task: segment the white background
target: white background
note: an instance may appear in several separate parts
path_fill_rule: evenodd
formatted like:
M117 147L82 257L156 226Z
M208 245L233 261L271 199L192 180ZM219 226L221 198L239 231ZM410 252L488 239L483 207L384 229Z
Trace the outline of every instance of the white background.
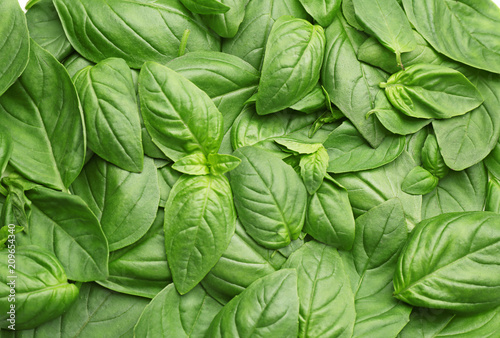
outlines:
M24 9L25 5L26 4L28 0L19 0L19 2L22 8ZM493 2L495 2L499 7L500 5L500 0L493 0Z

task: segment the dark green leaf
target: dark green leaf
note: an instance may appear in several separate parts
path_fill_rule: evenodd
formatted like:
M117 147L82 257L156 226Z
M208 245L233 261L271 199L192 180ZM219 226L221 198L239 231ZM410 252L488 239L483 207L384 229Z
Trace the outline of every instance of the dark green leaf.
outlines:
M289 107L294 110L303 112L307 114L319 111L320 110L324 110L326 106L326 99L325 94L321 86L316 85L312 90L297 102Z

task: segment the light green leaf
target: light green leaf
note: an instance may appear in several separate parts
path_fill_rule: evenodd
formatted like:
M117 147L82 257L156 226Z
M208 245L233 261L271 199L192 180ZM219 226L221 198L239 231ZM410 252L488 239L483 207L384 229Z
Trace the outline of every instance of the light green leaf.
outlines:
M308 114L322 110L326 109L326 97L323 89L318 83L312 90L296 103L290 106L291 109L302 112Z
M232 155L216 154L209 154L208 158L208 162L210 167L210 172L215 175L220 175L235 169L242 161L238 158Z
M215 31L218 35L224 38L233 38L237 33L240 25L244 19L245 15L245 8L247 4L248 0L221 0L221 3L229 9L226 13L207 15L202 17L202 20L206 23L208 27Z
M306 154L301 156L299 164L300 168L300 174L307 190L310 195L313 195L320 187L327 172L328 163L329 157L326 149L322 146L315 152L310 154Z
M216 0L180 0L181 3L189 10L194 13L201 14L214 14L223 13L227 12L230 8L222 3Z
M299 154L312 154L316 152L324 146L320 143L308 143L300 142L293 138L289 138L285 137L280 137L275 139L275 142L282 146L286 148L290 151Z
M360 31L364 31L364 29L357 20L354 7L353 0L342 0L342 13L345 18L345 19L349 25L353 27L357 30Z
M486 201L485 210L488 211L495 212L500 214L500 182L496 179L492 177L491 177L488 183L488 191Z
M10 133L1 133L0 136L0 178L7 167L9 161L12 154L13 148L13 141L10 135Z
M204 154L200 152L195 153L190 155L188 155L182 158L177 161L172 165L172 169L174 169L182 173L190 175L206 175L210 173L210 169L209 166L208 161Z
M341 4L341 0L300 0L300 2L304 7L308 13L312 16L314 20L318 22L321 26L325 27L329 26L340 9Z
M439 179L427 170L419 166L417 166L409 172L405 178L402 183L402 190L407 193L413 195L424 195L430 192L435 189L438 184Z
M426 139L421 152L422 166L432 174L438 178L443 178L448 174L449 170L445 163L442 155L436 138L433 134L429 134Z

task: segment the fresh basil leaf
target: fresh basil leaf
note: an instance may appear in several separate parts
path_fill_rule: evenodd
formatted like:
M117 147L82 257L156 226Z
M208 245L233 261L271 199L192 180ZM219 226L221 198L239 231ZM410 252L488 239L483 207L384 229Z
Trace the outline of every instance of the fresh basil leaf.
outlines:
M355 14L354 3L353 5L353 0L342 0L342 13L347 23L354 28L359 31L364 31L364 29L359 23Z
M315 153L302 155L299 164L301 170L300 173L303 181L308 193L312 195L319 189L327 172L328 163L329 157L327 151L322 145Z
M79 106L79 100L74 86L68 74L63 67L54 57L31 40L30 61L24 73L8 91L0 97L0 117L3 121L0 125L0 133L9 133L16 136L13 140L13 150L10 163L17 171L30 180L43 184L49 187L61 190L68 187L78 175L82 167L85 156L85 137L83 119Z
M72 45L82 56L96 63L110 57L116 57L124 59L130 67L139 69L147 61L155 61L163 64L178 56L180 40L185 30L189 28L190 34L187 43L186 51L207 50L220 50L220 44L219 39L208 31L206 27L193 16L180 2L171 0L159 0L145 1L133 0L125 2L118 0L54 0L54 4L61 20L65 33ZM142 20L145 16L149 20Z
M236 34L240 25L244 19L245 13L245 8L247 4L248 0L221 0L221 3L228 8L228 11L224 13L208 15L202 17L202 20L206 23L208 27L215 31L218 35L224 38L233 38Z
M417 166L409 172L405 178L402 183L402 190L407 193L413 195L424 195L430 192L435 189L438 184L439 179L427 170L419 166Z
M342 255L347 273L350 277L355 300L356 321L354 327L353 337L371 336L376 337L395 337L408 322L411 308L393 298L393 290L392 280L396 266L398 255L407 238L407 228L405 224L405 217L401 202L397 199L392 199L375 207L356 219L356 234L352 251Z
M181 3L190 11L194 13L201 14L214 14L223 13L227 12L230 8L219 1L215 0L180 0Z
M2 47L2 52L0 55L0 97L10 87L23 72L27 66L30 56L30 43L28 29L26 19L23 12L20 7L18 1L12 0L3 0L0 5L0 12L3 13L3 19L0 25L0 44Z
M241 163L240 159L234 156L229 155L213 154L209 154L208 158L208 162L210 166L210 172L215 175L223 174L230 171L234 169Z
M26 189L15 179L9 182L12 174L6 179L1 180L7 185L8 193L5 200L2 211L2 218L3 224L15 224L28 229L31 216L31 201L26 197L25 192Z
M98 284L114 291L149 298L153 298L168 284L172 282L172 276L167 261L165 250L165 242L163 230L164 217L164 213L161 207L153 224L146 234L138 241L131 245L115 251L111 252L109 258L109 275L107 279L97 281Z
M10 133L0 133L0 177L2 177L2 175L6 169L13 151L13 141L10 135Z
M343 263L336 249L326 245L312 241L307 243L292 254L283 267L296 269L298 280L297 284L299 299L299 332L298 337L334 337L351 336L356 315L354 304L354 298L348 277L344 270Z
M8 319L12 318L10 312L14 304L14 325L17 330L32 329L63 314L77 298L79 290L75 285L68 282L64 269L54 255L35 246L16 247L15 254L15 276L20 278L10 277L8 271L12 268L8 262L10 257L10 251L6 249L0 250L0 269L5 272L0 275L0 308L1 312L0 319L0 327L5 329L12 324ZM15 288L14 299L11 292L13 284Z
M173 169L171 165L167 165L158 169L158 180L160 191L160 199L159 206L164 208L169 195L172 188L176 182L182 174L177 171Z
M374 207L390 199L397 198L401 201L404 210L408 228L411 229L421 220L421 213L422 197L407 194L401 190L401 184L408 173L415 167L415 163L411 157L407 152L403 152L396 160L382 167L370 170L358 172L334 175L333 178L338 181L341 185L347 189L354 216L358 217Z
M282 269L257 280L225 306L217 315L211 324L205 336L214 337L230 336L235 337L267 336L274 337L297 336L298 332L299 300L297 293L297 273L292 269Z
M440 180L438 185L435 190L423 197L422 204L422 219L430 218L444 213L466 211L479 211L483 210L487 191L487 173L482 162L466 170L458 172L452 171L445 177Z
M111 58L102 61L92 67L87 67L77 73L73 79L80 98L84 114L87 133L88 146L99 156L125 170L136 172L142 171L144 158L142 145L141 128L138 108L136 99L136 95L130 70L123 59Z
M206 293L201 286L197 286L185 295L179 295L173 284L169 285L159 293L145 309L134 328L134 336L139 337L204 337L213 319L222 308L220 304Z
M108 241L110 251L120 249L137 241L146 233L151 226L155 218L160 196L158 184L157 171L153 160L149 158L144 159L144 170L140 173L132 173L119 168L95 156L84 168L79 176L71 186L73 193L79 196L84 200L100 222L103 231Z
M247 233L239 221L237 221L235 233L230 242L228 247L221 258L202 281L201 283L205 290L213 297L221 303L225 304L243 291L256 280L280 269L285 261L284 257L276 251L267 249L257 244Z
M395 297L415 306L423 306L433 308L442 308L460 312L474 312L498 307L500 303L499 291L500 285L496 277L500 272L498 257L494 254L500 249L500 232L498 228L500 221L500 215L486 212L445 213L444 214L422 221L413 231L399 258L396 272L394 278ZM462 245L452 245L459 242Z
M391 76L385 83L381 83L381 87L385 88L386 95L391 103L404 114L412 117L428 119L432 118L445 119L464 114L479 106L484 100L476 87L461 73L453 69L444 66L427 64L416 64Z
M262 246L272 249L284 247L299 236L304 223L307 199L306 189L297 173L280 159L267 151L256 147L244 147L239 149L233 154L242 160L241 164L230 174L235 206L241 222L251 237Z
M358 61L356 57L357 51L367 37L348 25L341 15L337 15L331 25L325 30L326 42L325 54L321 77L324 86L332 101L353 124L364 138L368 141L371 146L376 147L382 142L387 133L375 116L366 117L368 112L377 108L390 107L390 103L381 96L375 108L375 98L380 91L379 83L385 80L386 74L378 69Z
M325 37L323 27L316 25L312 25L307 20L285 16L278 19L274 24L267 41L266 50L263 62L256 103L256 110L259 115L265 115L282 110L296 103L311 91L317 83L319 79L321 66L323 61L323 54L325 43ZM305 72L308 76L302 76Z
M276 20L282 16L286 15L290 15L296 18L309 19L308 15L298 0L251 0L248 4L245 10L245 16L236 35L232 38L223 41L222 46L222 52L238 56L250 64L258 70L260 70L268 37L272 27Z
M88 66L93 66L96 64L86 59L77 53L76 52L74 53L64 60L63 64L72 79L80 70L81 70Z
M291 151L291 152L299 154L313 154L323 148L323 145L320 143L306 143L300 142L293 138L281 137L275 139L275 142Z
M439 52L453 59L471 66L500 74L499 52L497 47L500 43L500 34L496 28L500 22L500 9L491 1L462 0L458 1L424 0L403 0L404 8L410 21L420 34Z
M407 143L405 149L411 156L414 160L417 165L422 165L422 150L429 134L428 128L425 128L412 135L407 137Z
M401 136L387 135L379 146L375 149L371 147L349 121L345 121L329 135L327 140L323 144L327 151L329 158L328 171L336 173L352 172L373 169L382 166L395 160L403 152L405 145L405 138Z
M141 70L139 80L139 91L142 115L147 129L156 145L172 160L176 161L199 150L206 155L217 152L221 144L223 133L222 116L208 95L202 91L191 82L171 69L153 62L146 62ZM199 121L206 121L201 125Z
M27 26L29 30L30 37L43 48L50 52L54 57L60 61L64 60L68 56L74 51L64 32L61 22L53 3L51 0L40 0L28 8L26 14Z
M488 191L486 200L485 209L487 211L495 212L500 214L500 182L496 179L492 177L491 177L488 183Z
M14 235L23 232L25 228L21 226L15 225L13 227L9 227L9 225L14 225L10 222L5 220L5 214L3 211L2 215L2 219L4 226L0 228L0 246L4 245L8 240L9 239L9 235ZM0 208L3 208L3 205L0 205Z
M326 106L326 97L323 89L318 83L312 90L297 102L290 106L291 109L309 114L320 110L324 110Z
M341 0L300 0L301 3L306 10L313 18L317 22L322 26L325 27L329 26L340 9L341 4Z
M165 247L175 286L180 294L185 294L195 287L215 265L226 249L234 233L236 218L232 197L231 188L225 176L221 175L192 176L184 175L176 183L171 191L165 207Z
M208 161L204 154L199 152L193 153L182 158L177 161L172 165L172 169L176 170L182 173L190 175L206 175L210 173L210 169L208 163Z
M422 166L430 172L430 173L438 178L443 178L448 174L449 170L445 163L440 151L440 147L439 146L436 138L433 134L429 134L426 139L421 152Z
M346 189L342 187L327 176L318 190L309 199L306 215L305 225L303 231L311 235L314 239L340 249L350 250L354 241L355 225L354 218Z
M401 60L401 53L413 51L417 45L409 22L403 10L399 5L396 0L353 0L354 7L357 20L364 28L366 32L374 36L387 48L396 53L397 64L401 67L403 67Z

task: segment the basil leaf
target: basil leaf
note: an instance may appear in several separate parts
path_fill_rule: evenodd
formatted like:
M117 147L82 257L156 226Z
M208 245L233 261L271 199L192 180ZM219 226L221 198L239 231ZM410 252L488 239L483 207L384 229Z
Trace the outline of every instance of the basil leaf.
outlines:
M136 172L142 171L144 158L142 145L141 128L138 108L136 99L136 95L130 70L123 59L111 58L102 61L92 67L88 67L77 73L74 80L81 102L84 114L87 133L88 146L99 156L125 170Z
M79 71L88 66L93 66L96 64L86 59L77 53L76 52L74 53L64 60L63 64L66 69L68 72L71 78L73 78L76 74Z
M402 183L402 190L407 193L413 195L423 195L429 193L437 187L439 179L431 173L425 169L419 166L417 166L409 172L405 178Z
M302 154L313 154L319 151L323 147L321 143L305 143L297 141L296 139L284 137L275 138L275 142L284 147L289 151L293 153Z
M321 78L324 86L332 101L354 125L371 146L376 147L383 141L386 131L373 116L366 117L367 113L375 108L375 98L380 91L378 84L386 79L386 74L375 68L358 61L356 57L357 50L367 37L348 25L341 15L337 15L331 25L325 30L326 40L326 46ZM390 107L390 103L382 97L378 103L378 108Z
M137 241L146 233L151 226L155 218L160 196L158 184L157 171L152 159L146 158L144 162L144 170L140 173L132 173L121 169L95 156L84 168L79 176L71 186L72 191L83 199L99 220L103 231L108 241L110 251L120 249Z
M400 136L388 135L376 149L372 148L349 121L345 121L329 135L327 140L323 144L328 153L329 159L328 172L340 173L366 170L377 168L393 161L403 152L405 144L405 138Z
M353 0L343 0L342 3L342 13L347 23L354 28L359 31L364 31L364 29L359 23L355 14L354 3L353 5Z
M176 183L171 191L165 207L165 247L175 286L180 294L185 294L195 287L215 265L226 249L234 233L236 217L232 199L231 188L225 176L193 176L183 175Z
M355 300L356 321L354 327L353 337L373 336L378 337L394 337L408 323L411 308L392 297L393 289L392 280L396 266L398 255L407 238L407 228L405 224L405 217L401 202L397 199L392 199L375 207L356 219L356 234L352 251L346 253L342 256L347 272L350 277Z
M204 154L198 152L191 155L188 155L182 158L177 161L172 165L172 169L176 170L182 173L192 175L206 175L210 173L210 169L208 163L208 161Z
M429 171L430 173L438 178L443 178L449 173L449 169L444 162L443 156L441 155L439 146L436 138L433 134L429 134L427 137L423 146L421 155L423 167Z
M313 18L317 22L322 26L325 27L329 26L340 9L341 4L341 0L300 0L300 2L306 10Z
M245 8L247 4L248 0L221 0L222 4L228 8L227 12L220 14L215 14L203 16L202 19L207 25L210 28L216 32L220 36L224 38L231 38L235 36L238 31L240 25L244 19L245 13Z
M301 156L299 165L301 170L300 173L308 193L312 195L319 189L327 172L328 162L328 154L325 148L321 147L315 152L311 154L306 154Z
M206 155L217 152L220 146L223 134L222 115L208 96L191 82L171 69L153 62L146 62L141 70L139 80L139 91L142 115L147 129L156 145L170 158L175 161L196 151L201 151ZM199 120L207 122L200 126Z
M296 18L309 19L308 15L298 0L250 0L245 10L245 16L236 35L232 38L223 41L222 46L222 52L238 56L250 64L258 70L260 70L268 37L272 27L276 20L282 16L286 15L290 15Z
M304 223L307 198L306 188L295 171L281 160L267 151L254 147L242 147L233 154L242 160L241 164L230 173L235 206L241 222L251 237L262 246L272 249L284 247L299 236Z
M483 210L486 197L487 187L487 172L481 163L466 170L458 172L451 171L448 175L440 180L436 189L429 194L423 196L422 205L422 219L433 217L444 213L464 211L478 211Z
M281 268L286 259L281 254L273 250L267 249L257 244L247 233L239 221L237 221L235 233L230 242L228 247L218 262L201 282L204 289L213 297L221 303L225 304L242 292L255 281L260 278L272 273Z
M279 111L296 103L313 89L319 79L325 43L324 29L320 26L311 24L306 20L285 16L278 19L274 24L268 39L262 69L256 103L256 110L259 115L265 115ZM301 75L307 73L306 77Z
M5 94L0 97L0 117L3 121L0 125L0 132L18 136L13 139L14 147L10 163L17 171L30 180L43 184L49 187L61 190L68 187L78 175L83 165L85 154L85 142L83 121L75 88L63 66L49 53L31 40L30 61L25 71L17 81Z
M175 170L169 165L167 165L157 170L158 177L158 181L160 190L160 199L159 206L164 207L168 198L171 189L182 174Z
M401 53L410 52L416 48L416 41L413 35L410 24L404 12L396 0L353 0L356 17L359 23L364 27L365 31L374 36L386 47L396 54L397 63L402 67L401 58Z
M109 260L109 275L107 279L97 281L98 284L114 291L149 298L153 298L168 284L172 282L172 276L167 261L165 250L165 240L163 231L164 217L163 209L160 208L153 224L146 234L138 241L128 246L110 253Z
M297 291L297 275L294 269L283 269L261 278L254 282L238 296L228 303L217 315L211 324L206 336L213 337L232 336L236 337L265 336L277 337L288 336L297 336L298 330L299 302Z
M348 277L345 272L342 261L336 249L313 241L307 243L292 254L283 267L297 269L298 282L297 283L299 299L299 337L328 337L351 336L356 315L354 305L354 298Z
M13 141L10 135L10 133L1 133L0 136L0 176L1 178L3 173L6 169L9 161L12 154L13 148Z
M216 0L180 0L181 3L189 10L194 13L201 14L214 14L223 13L227 12L230 8L222 3Z
M10 87L23 72L27 66L30 56L30 46L29 35L25 16L19 5L18 1L12 0L3 0L0 5L0 10L4 18L0 24L0 44L2 47L2 52L0 56L0 97Z
M391 76L386 83L381 84L390 102L405 115L418 118L433 118L444 119L465 114L473 109L478 107L483 101L481 94L473 84L461 73L453 69L439 65L423 64L416 64ZM453 86L449 86L452 82Z
M240 159L234 156L229 155L213 154L209 154L208 158L208 162L210 166L210 172L215 175L220 175L230 171L234 169L241 163Z
M485 164L490 174L494 177L498 179L500 179L500 143L498 143L487 158L484 160L484 164Z
M155 337L203 337L213 319L222 308L220 304L206 293L200 285L196 287L186 294L180 296L173 285L169 285L158 294L144 310L134 328L134 336L141 337L146 337L150 336ZM164 330L168 327L168 331Z
M108 244L97 219L82 199L77 196L71 195L41 187L37 187L25 193L32 204L32 215L28 230L15 236L19 245L36 245L53 253L61 263L69 279L76 281L92 281L106 278L108 274Z
M323 88L317 84L312 90L297 102L290 106L291 109L309 114L326 108L326 97Z
M493 2L487 1L462 0L458 1L424 0L403 0L404 8L410 21L420 34L439 52L453 59L471 66L500 74L499 50L495 47L500 44L500 35L496 28L500 22L500 9ZM438 17L434 13L439 13Z
M118 0L54 0L54 4L61 20L65 33L72 45L82 56L96 63L110 57L116 57L124 59L130 67L139 69L147 61L155 61L161 63L165 63L177 57L181 38L185 30L189 28L190 34L187 43L186 51L207 50L220 50L220 43L218 38L208 32L207 28L201 23L177 1L169 0L161 0L145 1L133 0L125 2ZM140 19L147 16L148 20Z
M443 214L421 222L413 231L399 258L396 272L394 276L395 297L416 306L448 309L459 312L472 312L490 309L496 307L500 304L499 290L500 286L496 277L500 272L498 258L494 253L500 249L500 232L497 227L500 222L500 215L486 212L464 212ZM452 243L463 243L459 247Z
M50 52L54 57L60 61L64 60L67 57L74 51L64 32L61 22L53 3L51 0L39 0L27 10L26 14L27 26L29 30L30 37L43 48Z
M8 284L12 280L7 272L10 267L8 263L10 254L8 249L0 250L0 269L5 272L0 277L0 308L1 312L0 319L0 327L6 329L11 323L6 319L10 318L11 304L15 304L14 316L16 329L21 330L34 328L63 314L78 296L79 289L73 284L69 284L64 269L54 255L35 246L26 246L15 249L15 272L18 279L14 279L15 287L15 301L10 300L12 284Z
M490 211L495 212L500 214L500 182L496 179L491 177L488 183L488 190L485 208L486 211Z

